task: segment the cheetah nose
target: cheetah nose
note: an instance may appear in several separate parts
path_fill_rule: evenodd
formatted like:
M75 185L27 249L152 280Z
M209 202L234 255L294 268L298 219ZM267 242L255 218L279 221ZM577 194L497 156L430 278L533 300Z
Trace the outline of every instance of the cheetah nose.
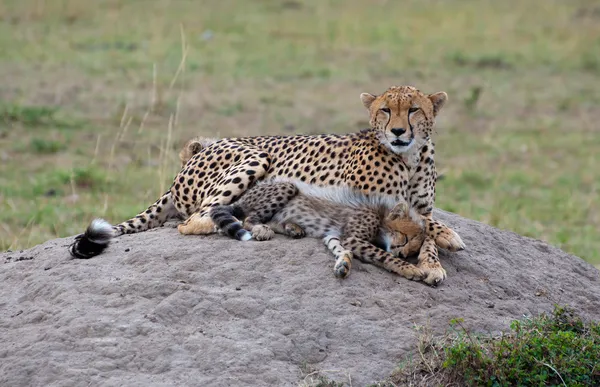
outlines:
M399 136L405 133L407 131L403 128L395 128L391 129L391 131L394 135Z

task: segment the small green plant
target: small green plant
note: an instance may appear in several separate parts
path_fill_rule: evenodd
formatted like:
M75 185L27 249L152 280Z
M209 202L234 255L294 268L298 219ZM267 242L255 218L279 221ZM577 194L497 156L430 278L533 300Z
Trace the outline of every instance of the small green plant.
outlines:
M600 56L593 49L588 52L584 53L581 57L581 65L582 69L594 73L600 73Z
M66 144L62 142L54 140L48 140L40 138L35 138L30 141L30 148L34 153L45 154L49 154L56 153L65 149L66 148Z
M473 112L474 111L479 100L483 89L481 86L473 86L475 87L471 87L469 95L464 99L464 104L466 108L469 112Z
M5 104L0 106L0 121L7 124L16 123L20 123L26 126L45 126L54 125L56 120L55 115L59 108L43 106L24 106L17 104Z
M449 61L454 64L461 67L469 67L479 69L511 69L513 66L505 56L503 53L491 54L482 54L476 55L470 54L466 54L460 51L449 54L448 57Z
M230 117L235 115L244 111L244 107L242 103L243 102L236 102L234 103L226 103L220 106L217 110L218 114L222 115L223 116Z
M303 376L302 381L298 385L298 387L343 387L345 383L333 381L322 373L327 371L321 371L314 368L309 364L303 362L300 366L300 370Z
M0 102L0 127L5 126L11 127L16 124L29 128L45 128L49 127L56 128L74 128L82 125L83 121L69 117L65 117L61 112L59 107L55 106L23 105L14 102L4 103Z
M106 175L102 170L92 166L87 167L82 167L74 168L72 172L71 178L74 184L78 186L78 187L93 188L104 185L107 179Z

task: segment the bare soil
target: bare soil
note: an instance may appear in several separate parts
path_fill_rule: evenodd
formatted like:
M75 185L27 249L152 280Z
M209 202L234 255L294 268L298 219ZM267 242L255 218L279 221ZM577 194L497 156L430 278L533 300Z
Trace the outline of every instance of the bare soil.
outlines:
M102 255L89 260L72 260L66 250L73 237L52 240L27 250L0 254L0 385L13 386L157 386L190 385L213 386L295 386L303 380L306 368L322 370L330 379L360 387L386 378L416 347L415 325L430 325L434 332L444 333L451 319L463 318L466 326L479 332L498 334L513 320L551 310L554 303L571 305L585 317L600 319L600 272L588 263L547 244L440 211L435 215L459 232L469 248L459 253L440 253L449 278L437 289L403 279L374 266L356 263L349 278L340 281L332 275L333 259L318 239L292 240L281 237L265 242L236 242L221 236L183 236L170 226L120 238Z

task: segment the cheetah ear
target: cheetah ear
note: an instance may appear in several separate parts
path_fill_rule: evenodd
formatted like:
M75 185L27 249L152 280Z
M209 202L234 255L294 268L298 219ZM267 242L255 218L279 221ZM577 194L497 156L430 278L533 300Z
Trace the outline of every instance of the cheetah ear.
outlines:
M448 98L447 94L445 92L441 91L430 95L428 97L432 103L433 104L433 108L434 116L438 116L437 115L442 108L446 102Z
M203 144L198 141L197 143L196 141L188 145L188 148L190 152L194 155L200 152L203 148L204 147Z
M368 109L370 108L371 104L375 101L376 97L376 96L373 95L368 93L361 93L360 96L360 98L364 106Z

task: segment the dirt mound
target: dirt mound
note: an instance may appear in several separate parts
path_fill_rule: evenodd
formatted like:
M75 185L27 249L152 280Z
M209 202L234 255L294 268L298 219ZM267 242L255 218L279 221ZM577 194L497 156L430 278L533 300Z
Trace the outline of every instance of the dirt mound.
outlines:
M437 210L437 217L458 231L469 248L462 252L440 254L449 277L438 289L400 278L376 267L356 263L349 278L337 281L332 272L333 259L318 239L292 240L280 237L268 242L236 242L221 236L200 237L179 235L176 229L168 227L119 238L103 255L89 260L71 260L66 249L72 238L53 240L25 251L0 254L0 283L0 386L74 386L91 385L164 386L183 385L206 386L293 386L302 381L307 366L325 371L331 379L363 386L387 377L401 359L416 347L414 324L430 324L435 331L443 332L452 318L464 318L466 326L485 332L505 330L512 319L551 310L554 302L572 305L586 317L600 318L600 272L582 260L547 244Z

